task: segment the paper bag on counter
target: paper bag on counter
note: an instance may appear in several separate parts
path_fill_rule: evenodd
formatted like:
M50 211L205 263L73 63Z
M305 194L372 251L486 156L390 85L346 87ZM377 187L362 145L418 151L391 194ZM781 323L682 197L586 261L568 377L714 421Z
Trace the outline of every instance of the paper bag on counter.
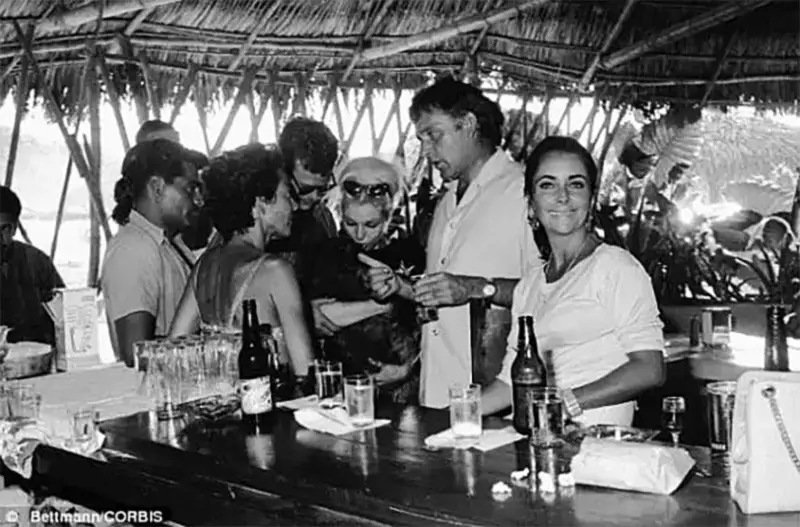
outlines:
M653 444L627 442L604 439L585 438L582 443L580 451L572 460L572 472L576 483L595 486L650 493L668 495L674 492L685 478L695 463L686 450Z
M67 371L71 362L79 362L83 364L89 362L101 363L98 347L98 326L97 291L93 288L81 288L77 289L58 289L53 300L46 305L48 312L54 321L56 337L56 351L55 362L57 371Z

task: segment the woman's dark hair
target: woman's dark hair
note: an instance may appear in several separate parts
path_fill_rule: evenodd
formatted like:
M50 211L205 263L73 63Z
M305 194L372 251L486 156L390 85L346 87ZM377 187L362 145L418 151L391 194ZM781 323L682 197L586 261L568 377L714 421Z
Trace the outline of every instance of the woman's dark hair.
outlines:
M422 113L437 110L444 112L455 118L462 118L468 113L472 113L477 120L479 136L486 145L492 148L500 146L502 139L502 129L504 122L504 116L498 104L486 97L480 89L452 78L448 77L437 81L416 93L412 100L410 111L411 120L416 122Z
M541 163L547 155L556 152L576 155L581 161L586 171L592 196L596 194L598 182L598 169L590 152L574 138L566 136L549 136L542 140L534 149L527 160L525 170L524 194L528 202L532 204L535 187L534 179ZM534 238L543 260L548 260L552 251L548 238L543 226L539 225L534 231ZM590 215L594 212L590 210Z
M114 197L116 204L112 213L113 219L120 225L127 224L130 214L137 200L141 198L151 177L156 176L162 177L166 183L171 184L175 178L183 176L185 164L188 163L195 167L199 166L198 153L186 149L174 142L166 139L154 139L136 145L127 152L123 162L121 171L122 176L116 183L114 189Z
M267 201L272 201L283 175L282 171L284 160L279 149L273 145L267 146L258 143L242 146L212 159L203 179L205 191L204 206L214 225L225 241L229 241L235 234L244 232L255 224L252 211L257 199L261 197Z
M20 199L12 189L6 186L0 186L0 213L7 214L16 221L18 221L21 214L22 207Z

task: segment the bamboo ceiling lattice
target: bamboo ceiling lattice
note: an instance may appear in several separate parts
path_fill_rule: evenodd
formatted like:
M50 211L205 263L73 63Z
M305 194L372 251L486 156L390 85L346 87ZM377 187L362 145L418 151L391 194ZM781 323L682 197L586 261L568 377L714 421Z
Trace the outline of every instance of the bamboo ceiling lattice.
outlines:
M70 116L79 105L88 38L99 47L118 96L131 96L161 105L182 98L182 87L197 74L206 87L206 103L235 97L244 70L252 69L254 89L326 87L338 77L340 87L362 88L367 80L377 89L417 89L435 73L465 74L466 64L482 73L499 72L510 81L505 91L552 94L599 90L612 94L617 86L626 85L629 100L711 103L744 101L768 104L796 105L800 95L799 1L791 0L327 0L61 0L54 9L52 0L5 1L0 8L0 88L3 94L15 90L24 65L13 23L37 25L31 47L47 82L32 83L28 89L52 88L61 108Z

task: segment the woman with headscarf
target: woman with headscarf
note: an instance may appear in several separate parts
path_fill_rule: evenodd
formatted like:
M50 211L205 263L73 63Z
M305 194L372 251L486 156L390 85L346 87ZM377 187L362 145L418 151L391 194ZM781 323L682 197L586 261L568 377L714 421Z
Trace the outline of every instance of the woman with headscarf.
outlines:
M390 228L393 211L402 192L402 177L397 167L376 157L367 157L351 160L341 173L335 198L341 219L341 228L338 237L318 244L307 257L309 284L308 296L312 299L329 299L320 305L322 312L342 329L326 341L324 349L327 359L342 360L345 373L372 373L379 386L379 397L398 403L413 403L417 391L419 332L410 286L404 287L394 296L379 302L372 299L370 290L364 282L365 261L376 260L395 269L410 282L411 276L423 272L425 262L424 251L414 237L391 237Z

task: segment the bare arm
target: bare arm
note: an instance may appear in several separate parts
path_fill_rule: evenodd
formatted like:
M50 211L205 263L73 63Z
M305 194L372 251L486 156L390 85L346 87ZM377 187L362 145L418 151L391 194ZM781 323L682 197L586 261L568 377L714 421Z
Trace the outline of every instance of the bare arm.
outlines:
M313 359L311 336L307 326L300 289L291 265L282 260L272 260L265 263L260 273L262 277L258 279L258 283L265 284L272 284L270 294L276 310L279 322L283 329L290 361L295 375L300 376L306 376Z
M169 333L170 338L193 334L199 330L201 318L195 294L195 290L193 286L193 280L190 279L185 288L173 319Z
M155 317L148 312L138 311L125 316L115 321L114 326L116 333L118 345L118 352L120 357L128 367L134 367L134 360L133 343L141 341L152 340L155 335Z
M582 409L586 410L618 404L629 401L648 389L662 385L665 377L665 370L663 364L662 352L657 350L644 350L628 353L628 361L599 379L588 384L572 389ZM511 388L506 382L496 379L482 391L482 413L486 415L497 412L511 406Z
M502 307L511 308L514 290L520 279L499 278L495 278L491 280L495 285L497 290L495 294L491 299L492 304ZM489 283L488 279L481 277L464 277L467 281L470 292L469 298L483 298L482 293L485 286Z
M365 301L353 301L347 302L337 301L319 306L323 314L339 327L346 327L379 314L384 313L390 310L391 306L387 304L381 304L371 300Z

